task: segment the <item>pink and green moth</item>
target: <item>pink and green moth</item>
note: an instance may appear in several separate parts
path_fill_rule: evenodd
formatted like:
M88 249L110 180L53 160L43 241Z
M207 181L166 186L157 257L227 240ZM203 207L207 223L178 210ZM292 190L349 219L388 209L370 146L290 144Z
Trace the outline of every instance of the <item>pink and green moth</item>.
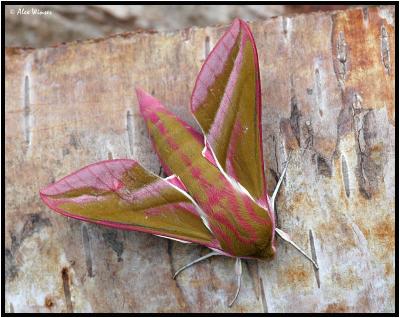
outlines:
M253 259L264 260L272 258L275 253L275 233L293 245L317 266L315 262L291 240L287 234L276 227L274 212L275 198L286 171L286 166L271 197L267 193L264 172L261 127L261 91L257 51L254 39L248 25L237 18L218 42L207 58L197 78L191 98L190 109L201 130L201 133L173 114L156 99L140 89L136 89L141 114L146 124L155 150L168 177L162 178L142 167L138 162L128 159L106 160L89 165L69 175L40 191L41 198L51 209L69 217L120 229L145 232L186 243L196 243L208 247L211 252L179 269L174 276L191 265L212 256L223 255L236 259L237 290L229 305L233 304L239 293L241 282L241 259Z

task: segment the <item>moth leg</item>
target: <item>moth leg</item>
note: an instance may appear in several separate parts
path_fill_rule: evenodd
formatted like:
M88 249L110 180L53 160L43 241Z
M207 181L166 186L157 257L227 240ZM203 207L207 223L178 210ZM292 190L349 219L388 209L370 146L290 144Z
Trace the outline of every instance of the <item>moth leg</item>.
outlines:
M285 176L289 162L291 153L289 153L288 158L285 165L283 172L282 172L277 184L271 198L272 204L272 208L274 212L275 210L275 202L276 196L280 188L282 182Z
M293 246L302 254L313 263L314 267L318 270L319 268L316 262L304 251L295 243L291 240L290 236L285 232L278 228L275 228L276 233L284 240L289 243Z
M240 258L236 258L235 268L235 272L237 277L237 289L234 297L228 306L231 307L236 300L240 291L241 286L242 268L242 263Z
M175 279L177 275L185 269L193 265L210 257L218 255L222 255L216 252L212 252L210 253L205 255L187 264L176 271L173 277L173 279Z

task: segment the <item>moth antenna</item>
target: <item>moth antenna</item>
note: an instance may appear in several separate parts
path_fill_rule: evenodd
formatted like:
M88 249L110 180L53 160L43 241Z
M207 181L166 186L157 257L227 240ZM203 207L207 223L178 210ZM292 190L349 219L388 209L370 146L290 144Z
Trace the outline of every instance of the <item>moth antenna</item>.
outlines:
M235 268L235 272L237 277L237 287L235 295L231 302L230 302L228 306L231 307L236 300L239 294L241 286L242 268L242 263L240 258L236 258Z
M280 177L273 193L271 198L272 204L272 208L274 212L275 210L275 202L276 196L280 188L282 182L285 176L289 162L291 154L291 152L290 151L283 171Z
M284 240L289 243L293 246L302 254L313 263L314 267L318 270L319 270L319 268L316 262L304 251L295 243L291 240L290 236L285 232L278 228L275 228L276 233Z
M221 254L216 252L212 252L210 253L205 255L187 264L176 271L173 277L174 280L178 274L187 268L193 265L210 257L218 255L222 255Z

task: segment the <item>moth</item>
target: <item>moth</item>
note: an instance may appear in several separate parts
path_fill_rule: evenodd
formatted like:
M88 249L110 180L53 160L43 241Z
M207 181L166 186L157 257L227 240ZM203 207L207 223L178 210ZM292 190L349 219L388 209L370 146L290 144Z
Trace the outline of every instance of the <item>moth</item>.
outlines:
M299 250L318 268L313 259L295 244L286 233L276 227L274 212L275 199L285 174L287 163L271 197L267 194L263 160L261 116L261 92L257 50L253 36L248 25L240 19L236 19L218 42L205 61L198 75L191 97L190 110L200 128L201 133L173 114L156 99L138 87L136 91L141 115L145 122L155 150L168 177L162 178L142 167L138 162L128 159L106 160L89 165L69 175L40 191L41 198L51 209L69 217L120 229L145 232L186 243L195 243L208 247L211 252L179 269L175 274L174 278L184 269L211 256L222 255L236 259L237 290L229 305L233 304L240 291L242 270L241 259L253 259L264 260L272 258L276 252L275 239L276 234Z

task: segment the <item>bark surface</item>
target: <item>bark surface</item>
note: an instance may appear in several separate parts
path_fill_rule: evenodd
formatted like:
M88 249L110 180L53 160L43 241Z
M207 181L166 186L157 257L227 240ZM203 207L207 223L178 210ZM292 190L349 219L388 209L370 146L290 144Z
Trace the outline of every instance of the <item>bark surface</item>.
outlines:
M181 273L177 280L172 279L173 272L183 265L207 253L207 249L194 245L187 245L142 233L118 231L66 218L52 212L41 202L38 192L40 188L88 164L109 158L133 158L156 173L161 169L139 114L135 91L136 84L150 92L195 127L188 105L195 78L205 58L227 26L189 29L174 33L128 33L103 39L71 43L43 49L7 49L5 93L6 215L5 223L6 311L11 312L394 312L395 308L395 63L394 7L377 7L275 18L250 24L259 51L263 105L263 138L268 190L270 195L290 151L291 157L286 179L277 201L278 226L290 234L297 243L314 256L320 267L318 271L294 249L278 239L276 259L266 262L248 261L244 264L242 290L233 308L226 306L236 289L233 258L214 257Z

